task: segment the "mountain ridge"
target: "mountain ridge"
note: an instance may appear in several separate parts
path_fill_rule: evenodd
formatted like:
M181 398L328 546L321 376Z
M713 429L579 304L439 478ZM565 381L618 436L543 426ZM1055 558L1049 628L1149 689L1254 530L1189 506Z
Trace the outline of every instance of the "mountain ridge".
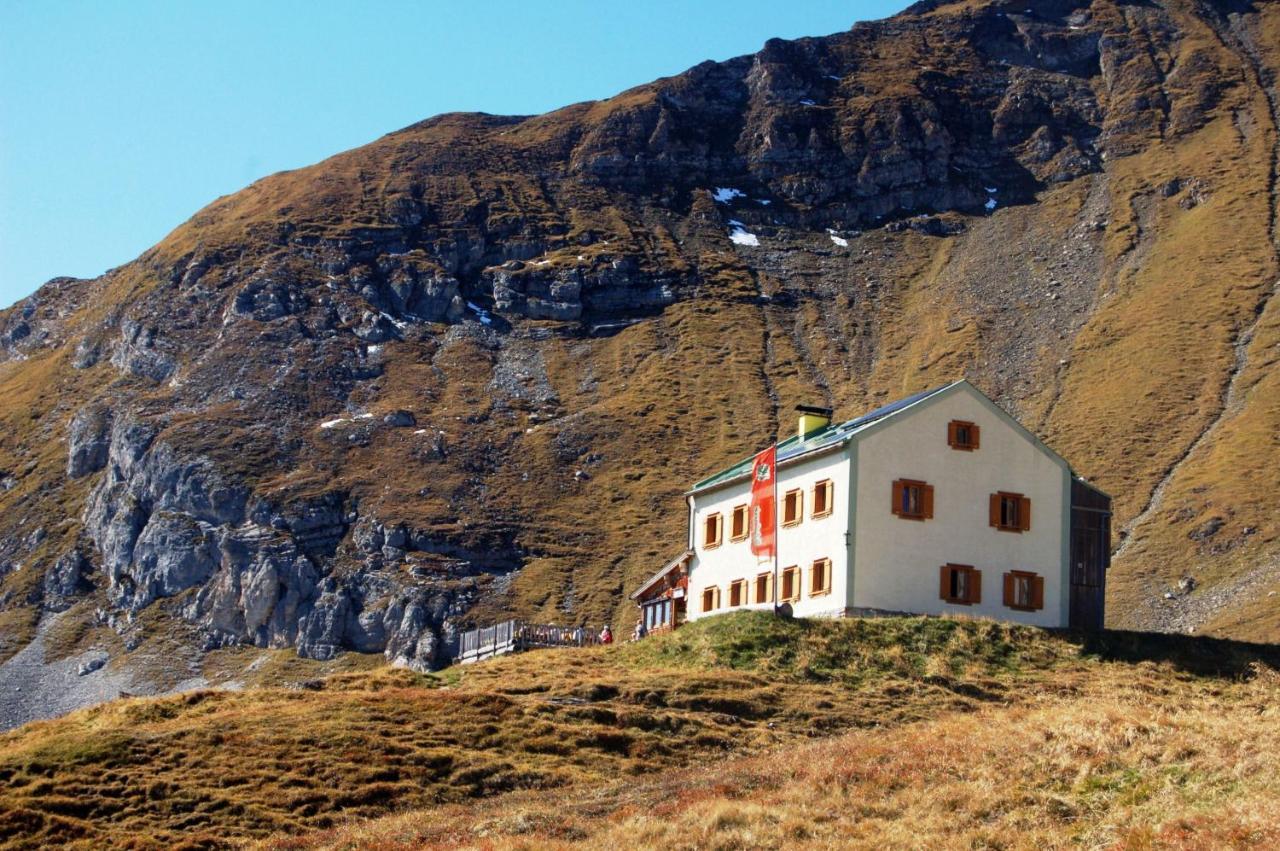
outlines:
M322 659L353 649L423 670L440 664L458 627L507 614L577 622L629 617L623 591L652 571L684 537L681 488L785 430L790 404L816 400L850 415L952 377L970 378L1116 498L1121 542L1108 603L1114 624L1275 640L1280 622L1264 601L1280 583L1280 547L1265 463L1277 450L1275 252L1277 3L935 2L831 36L766 43L762 50L534 117L452 113L416 123L309 167L278 173L211 203L134 261L91 281L59 278L0 315L0 390L7 402L0 444L0 623L6 656L29 640L42 613L71 609L88 624L81 646L109 646L115 664L176 629L204 649L245 642Z

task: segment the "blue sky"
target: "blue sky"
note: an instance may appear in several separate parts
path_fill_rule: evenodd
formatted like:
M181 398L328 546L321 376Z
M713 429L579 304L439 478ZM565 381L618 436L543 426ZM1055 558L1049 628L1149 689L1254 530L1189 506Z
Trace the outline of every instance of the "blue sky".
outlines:
M306 165L437 113L460 110L528 114L610 94L708 60L757 51L767 38L825 34L904 9L907 0L697 0L420 2L369 0L361 3L225 0L210 2L0 0L0 307L10 305L56 275L93 276L132 259L207 203L272 172Z

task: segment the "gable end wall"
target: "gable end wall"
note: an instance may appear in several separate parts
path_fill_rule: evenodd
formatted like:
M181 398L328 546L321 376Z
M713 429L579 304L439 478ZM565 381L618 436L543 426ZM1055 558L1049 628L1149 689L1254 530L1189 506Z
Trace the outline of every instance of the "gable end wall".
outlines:
M853 446L857 500L854 523L852 608L931 614L966 614L1052 627L1067 625L1068 611L1067 574L1070 471L1065 463L969 385L960 384L858 435ZM939 596L939 569L944 563L970 564L982 572L982 599L978 605L949 604ZM902 519L892 514L892 481L902 478L923 480L934 486L934 518L922 521ZM1021 533L1002 532L989 525L989 494L999 491L1017 492L1031 498L1031 529ZM1003 606L1003 573L1013 570L1029 570L1044 577L1044 609L1032 613ZM956 451L947 444L947 424L954 419L972 421L981 428L980 448L974 452Z

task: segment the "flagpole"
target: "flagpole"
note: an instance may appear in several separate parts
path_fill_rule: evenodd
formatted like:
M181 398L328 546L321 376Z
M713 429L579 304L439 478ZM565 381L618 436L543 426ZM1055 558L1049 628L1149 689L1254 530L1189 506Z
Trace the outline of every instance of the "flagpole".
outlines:
M780 610L779 561L780 533L780 526L778 522L778 475L779 463L777 455L777 443L776 438L773 450L773 500L774 544L773 585L772 589L774 598L773 605L775 616L777 616Z

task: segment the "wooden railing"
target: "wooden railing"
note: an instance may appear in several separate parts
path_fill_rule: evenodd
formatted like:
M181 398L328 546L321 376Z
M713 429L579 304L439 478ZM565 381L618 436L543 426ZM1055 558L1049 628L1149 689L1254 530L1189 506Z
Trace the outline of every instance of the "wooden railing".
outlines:
M460 635L456 661L460 663L473 662L499 655L535 648L591 646L599 643L598 635L582 628L528 623L516 619L468 631Z

